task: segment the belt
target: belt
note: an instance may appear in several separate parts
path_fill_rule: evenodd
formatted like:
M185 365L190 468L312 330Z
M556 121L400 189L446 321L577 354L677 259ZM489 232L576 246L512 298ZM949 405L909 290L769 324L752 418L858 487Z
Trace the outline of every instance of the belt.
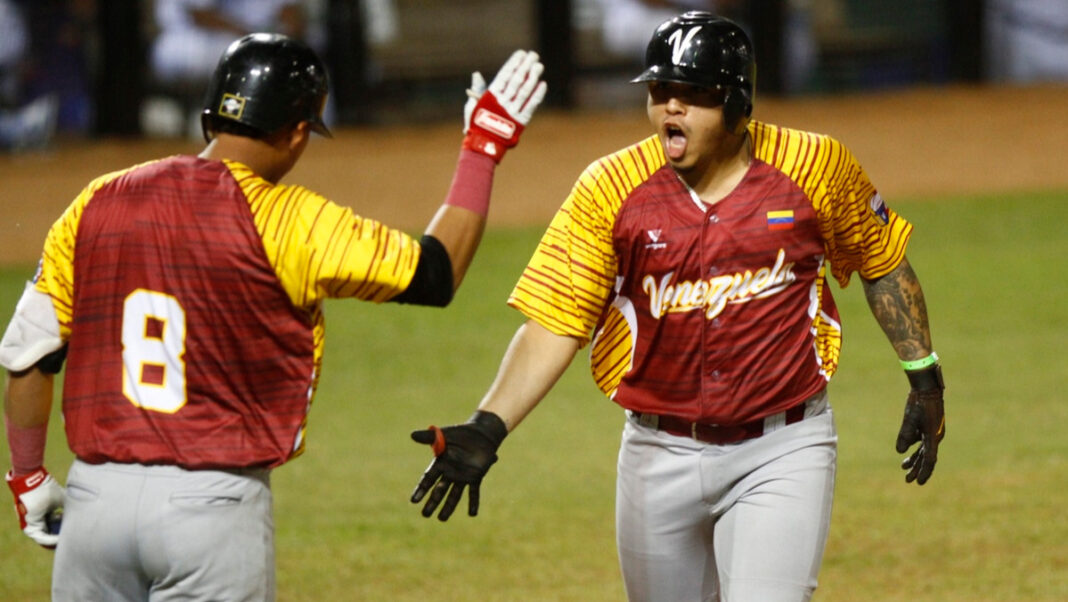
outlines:
M632 415L640 425L666 432L673 435L684 437L711 444L722 445L756 438L783 426L801 421L804 417L807 403L803 401L786 411L738 425L729 426L692 422L677 416L633 412Z

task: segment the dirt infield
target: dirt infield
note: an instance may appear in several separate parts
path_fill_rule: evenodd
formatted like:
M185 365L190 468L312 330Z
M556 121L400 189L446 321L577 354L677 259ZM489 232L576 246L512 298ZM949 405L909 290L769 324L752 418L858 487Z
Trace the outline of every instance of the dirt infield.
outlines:
M796 100L758 99L755 118L786 126L829 134L844 142L860 160L885 198L964 194L1068 188L1068 86L1047 86L1020 88L943 88ZM460 135L458 124L339 130L334 141L316 140L286 182L301 183L360 213L418 233L440 203L449 183ZM496 177L491 227L547 223L582 168L594 159L651 133L640 106L614 112L540 113L518 149L510 154ZM64 142L48 153L0 157L0 265L36 261L47 228L92 177L145 160L176 153L197 152L200 146L190 141L104 140L88 142Z

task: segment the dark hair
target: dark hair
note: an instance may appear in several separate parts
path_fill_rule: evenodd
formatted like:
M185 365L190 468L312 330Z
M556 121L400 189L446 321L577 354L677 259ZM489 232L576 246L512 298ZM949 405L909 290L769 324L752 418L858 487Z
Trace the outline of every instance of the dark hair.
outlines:
M271 134L257 128L229 119L212 116L205 116L204 123L205 129L215 134L223 133L260 140L268 138Z

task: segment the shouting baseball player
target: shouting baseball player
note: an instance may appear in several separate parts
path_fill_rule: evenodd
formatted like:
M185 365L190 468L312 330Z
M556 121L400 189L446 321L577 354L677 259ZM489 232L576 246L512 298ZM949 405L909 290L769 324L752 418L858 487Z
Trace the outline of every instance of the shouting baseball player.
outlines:
M661 24L648 43L645 69L634 81L648 85L647 115L656 134L592 163L582 174L549 227L508 301L527 317L509 345L496 378L474 415L464 424L413 432L413 440L432 445L436 456L414 490L412 502L426 501L422 514L446 520L469 488L469 515L477 514L480 481L497 458L498 446L554 385L579 349L591 341L590 364L599 389L627 412L618 462L616 521L618 551L628 597L635 601L735 600L765 602L808 600L814 590L829 525L835 474L837 437L826 388L837 367L842 333L827 275L845 286L857 272L874 316L890 340L911 384L895 449L901 454L920 443L904 462L906 481L923 484L930 478L944 432L942 373L931 344L923 293L905 254L912 226L888 208L852 154L835 139L752 120L755 65L751 41L738 25L705 12L689 12Z
M323 300L330 297L447 306L470 264L484 228L496 163L517 141L545 94L538 54L516 50L487 88L480 76L465 108L465 136L450 191L420 240L354 213L300 186L279 184L303 153L312 132L331 136L321 117L329 86L324 65L306 45L281 35L255 34L236 40L221 57L206 96L202 125L208 144L198 156L173 156L102 176L88 185L49 231L38 273L26 287L0 345L0 362L8 371L5 417L13 467L7 474L23 531L41 546L56 549L52 588L53 600L273 600L275 596L270 471L303 451L306 420L320 374L324 337ZM66 359L62 407L68 443L76 457L64 490L42 465L55 375ZM54 513L64 511L58 536Z

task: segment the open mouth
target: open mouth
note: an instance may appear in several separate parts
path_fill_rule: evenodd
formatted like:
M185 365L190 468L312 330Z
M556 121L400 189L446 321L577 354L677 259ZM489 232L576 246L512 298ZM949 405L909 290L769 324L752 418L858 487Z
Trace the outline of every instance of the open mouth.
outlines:
M685 152L687 144L687 138L685 133L679 126L672 124L666 124L664 128L664 141L665 151L670 159L677 159L682 157Z

